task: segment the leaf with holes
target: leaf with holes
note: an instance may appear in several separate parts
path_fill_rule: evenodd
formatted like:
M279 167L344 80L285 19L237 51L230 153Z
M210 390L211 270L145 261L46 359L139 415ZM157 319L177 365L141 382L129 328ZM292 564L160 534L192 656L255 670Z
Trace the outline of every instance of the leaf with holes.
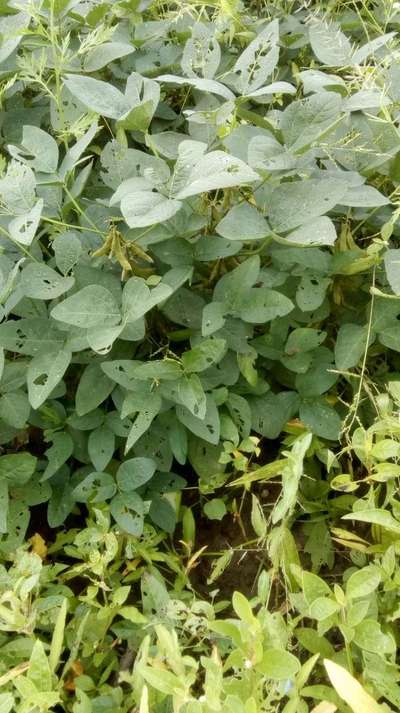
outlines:
M71 435L67 432L61 432L53 434L52 438L52 445L46 450L45 454L48 460L47 466L42 476L41 480L42 482L47 480L57 473L64 464L72 455L74 447L73 441Z
M69 350L64 348L58 351L51 350L39 353L33 358L29 364L27 372L27 383L29 400L32 408L37 409L45 402L52 392L62 379L70 363L72 355Z
M74 277L61 277L55 270L44 264L30 263L22 270L21 277L22 288L25 295L34 299L40 299L47 300L57 298L72 288L75 282Z
M279 37L279 28L278 21L275 20L268 24L248 46L241 54L234 65L233 69L239 76L239 80L238 85L241 93L245 95L257 89L264 84L269 75L273 72L278 61L279 55L279 49L278 45Z
M26 213L22 214L10 221L8 228L11 238L20 244L29 246L33 241L39 225L44 204L42 199L39 199L35 205Z
M144 505L143 501L137 493L133 492L125 492L123 495L119 494L114 497L110 504L110 510L112 515L119 526L127 533L139 538L142 534L144 526Z

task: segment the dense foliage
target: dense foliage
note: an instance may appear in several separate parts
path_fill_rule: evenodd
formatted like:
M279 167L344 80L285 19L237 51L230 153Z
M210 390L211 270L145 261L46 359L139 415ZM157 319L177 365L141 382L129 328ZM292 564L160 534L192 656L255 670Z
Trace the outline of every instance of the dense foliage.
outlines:
M382 713L400 709L400 676L396 663L399 640L400 442L400 236L399 43L400 8L391 0L314 3L169 0L0 0L0 337L1 359L0 402L0 712L172 713Z

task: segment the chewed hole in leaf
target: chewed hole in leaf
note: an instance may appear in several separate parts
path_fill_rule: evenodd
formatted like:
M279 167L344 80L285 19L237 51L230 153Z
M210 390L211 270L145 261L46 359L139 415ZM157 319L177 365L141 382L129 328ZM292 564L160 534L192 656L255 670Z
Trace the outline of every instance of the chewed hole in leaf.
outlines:
M47 383L48 377L46 373L43 373L39 375L33 380L34 385L39 386L43 386Z

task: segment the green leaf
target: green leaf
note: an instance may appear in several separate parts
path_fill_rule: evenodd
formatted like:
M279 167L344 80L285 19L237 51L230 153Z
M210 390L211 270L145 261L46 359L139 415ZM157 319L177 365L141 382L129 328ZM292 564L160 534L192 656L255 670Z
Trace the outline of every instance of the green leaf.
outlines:
M120 311L114 297L109 290L100 285L88 285L54 307L51 312L51 316L55 319L61 322L86 329L100 325L105 325L112 326L118 324L121 318Z
M77 98L82 104L92 111L109 118L118 119L128 112L130 107L127 98L115 87L110 83L91 78L80 75L67 75L64 81L66 86L73 96Z
M315 435L332 440L338 440L342 423L339 415L331 405L323 398L315 398L313 399L304 399L301 403L299 412L300 418L304 423Z
M282 171L287 171L295 167L295 157L273 136L261 134L261 135L252 137L248 146L248 161L251 167L263 172Z
M213 190L237 186L259 180L259 175L252 170L245 162L226 153L218 150L208 153L199 160L189 174L187 178L186 186L181 189L175 196L178 199L186 198Z
M320 347L312 353L312 357L310 367L305 374L297 374L296 379L296 388L302 397L307 398L314 396L318 396L329 390L338 379L338 375L331 372L334 368L333 359L333 355L331 351L325 347Z
M210 367L221 360L225 353L226 349L226 343L224 339L207 339L209 340L204 340L190 350L183 353L182 358L183 369L187 372L201 372Z
M384 255L384 263L386 272L386 276L390 286L395 295L400 295L400 249L387 249Z
M319 654L322 656L332 656L334 653L334 649L327 638L318 635L316 630L309 628L299 628L295 630L295 634L301 645L303 647L312 654Z
M390 203L389 199L372 186L363 185L361 186L357 186L349 189L341 200L341 204L345 206L356 207L371 207L369 208L379 207Z
M216 227L216 232L223 237L230 240L239 241L246 241L263 239L270 233L270 229L266 220L256 208L246 203L240 203L229 210L229 211Z
M352 574L347 581L346 586L346 593L347 597L354 599L368 596L377 589L381 581L381 573L378 567L371 565L352 573Z
M204 512L208 519L213 520L222 520L225 515L227 511L226 506L223 500L219 498L216 498L209 501L205 504L203 508Z
M14 698L12 694L10 693L1 693L0 696L0 713L10 713L14 707Z
M87 342L91 349L95 352L102 355L107 354L111 349L115 342L124 330L124 325L122 324L115 327L108 327L102 328L98 326L90 328L87 332ZM133 342L144 337L145 328L141 321L137 321L135 325L132 325L132 331L129 335L132 339ZM128 336L127 331L123 333Z
M314 218L288 234L281 241L287 244L306 247L311 246L334 245L337 238L336 231L333 222L328 218L324 216L318 218Z
M36 126L26 125L23 128L21 147L10 146L9 149L11 154L25 162L35 171L52 174L57 170L59 154L57 143L53 137L48 133Z
M336 339L335 348L335 357L336 367L340 370L346 370L357 366L365 351L367 345L368 331L367 327L355 324L344 324L340 326Z
M280 126L286 145L290 148L291 152L302 153L316 142L324 137L332 131L340 120L342 100L338 93L329 91L322 91L300 100L291 102L282 114Z
M64 634L67 614L68 602L66 598L64 598L58 613L51 642L49 657L49 664L51 672L55 673L56 669L60 662L63 646Z
M190 376L184 375L179 381L177 391L179 402L193 414L197 418L204 419L206 412L206 397L200 378L195 374L190 374Z
M331 599L327 597L319 597L313 601L309 608L309 613L311 618L321 622L329 618L337 612L339 611L340 607L338 603Z
M256 361L258 356L256 350L251 347L250 346L246 352L242 352L237 354L237 361L239 369L241 373L249 384L254 387L258 381L258 373L255 367Z
M14 51L18 46L21 41L24 31L28 26L30 22L30 15L25 12L20 12L15 14L7 14L0 18L0 33L2 37L2 42L0 52L0 63L3 63ZM6 11L10 11L8 7Z
M342 516L342 519L352 520L360 522L365 522L374 525L378 525L391 532L400 534L400 524L387 510L379 509L370 509L366 510L362 510L349 513L346 515Z
M93 713L93 709L92 707L91 700L87 694L79 688L76 688L75 694L76 700L72 707L73 713ZM100 8L94 8L94 10L98 9Z
M378 441L372 448L371 453L377 460L385 461L393 458L397 459L400 454L400 443L392 439L388 438L389 439L384 438L384 439Z
M334 207L346 193L347 186L344 182L331 178L324 179L311 179L285 183L274 189L269 200L269 211L268 215L271 226L275 232L284 233L305 223L309 223L312 219L326 213Z
M77 164L79 160L95 136L99 129L97 120L92 122L89 128L67 151L59 169L59 176L64 179L73 169ZM69 230L65 232L69 235ZM61 233L61 235L65 235L65 233Z
M119 467L117 473L117 480L118 486L123 492L135 490L145 484L154 475L156 468L156 464L151 458L138 457L124 461Z
M52 247L54 251L56 263L57 267L63 275L67 275L77 263L83 251L80 239L74 231L65 231L65 232L58 234L52 242Z
M355 644L365 651L376 654L379 656L385 656L385 654L393 654L396 650L396 645L391 637L383 633L379 622L373 619L365 619L356 626L353 640Z
M299 353L303 353L311 351L317 348L326 338L326 332L322 332L311 328L297 328L290 333L285 345L285 354L292 355Z
M34 643L30 660L30 664L27 675L28 680L35 686L38 691L43 692L48 692L52 690L52 676L49 664L44 648L43 643L38 638Z
M21 391L16 391L4 394L0 397L0 418L7 424L17 429L22 429L25 425L30 413L30 404L26 394Z
M259 500L253 493L252 495L251 523L256 535L260 538L265 538L267 531L267 524L263 509Z
M129 621L135 624L147 624L147 619L140 612L136 607L132 606L124 606L119 609L118 614Z
M253 323L262 323L273 320L279 317L282 317L291 312L294 307L293 303L289 298L277 291L264 287L250 289L243 295L238 309L240 317L246 322Z
M222 277L218 282L214 290L213 298L217 301L225 304L228 308L233 310L240 306L243 295L252 287L257 280L260 270L260 259L257 255L251 257L244 261L236 268Z
M133 130L147 132L149 126L159 103L160 97L160 88L158 84L151 79L145 78L138 73L132 72L128 78L125 92L125 96L129 99L130 109L119 119L118 125L128 130Z
M238 617L250 627L255 627L258 623L256 618L253 613L252 608L247 598L239 591L234 591L232 598L232 605L235 612Z
M115 384L104 372L99 363L92 363L86 367L80 379L75 399L77 415L82 416L92 411L106 399L114 388Z
M309 29L309 36L312 49L318 59L326 65L341 67L352 64L352 47L351 42L340 29L339 25L331 20L324 20L314 17Z
M297 674L300 669L300 663L294 655L281 649L277 649L269 648L264 652L262 661L257 665L257 669L268 678L278 681L292 678Z
M7 525L9 502L8 484L6 479L1 479L0 482L0 533L7 533L8 529Z
M149 515L153 522L163 530L171 534L174 532L176 525L176 511L169 501L165 497L159 496L153 496L152 499L149 511Z
M167 299L172 294L172 288L168 285L160 283L150 291L144 279L137 277L132 277L125 284L122 297L122 311L124 321L131 322L135 322L143 316L157 304Z
M278 393L273 393L260 397L256 398L251 402L252 418L252 425L256 432L270 439L274 439L278 437L285 424L296 412L298 408L298 396L295 392L285 391Z
M115 449L115 437L111 429L104 425L103 425L91 431L88 441L88 453L92 463L97 471L102 471L105 469L112 457Z
M211 396L206 396L206 411L203 419L196 417L187 409L183 407L177 406L176 411L176 415L183 425L200 438L212 444L218 444L220 435L220 422L218 410Z
M121 202L121 211L127 224L131 228L135 228L144 227L167 221L179 211L182 204L179 200L169 199L158 193L147 191L139 191L124 196Z
M287 462L282 469L282 497L276 504L273 511L272 518L273 524L286 517L293 511L298 495L298 491L300 480L304 474L304 460L312 440L312 435L309 433L304 433L295 440L288 458Z
M381 344L387 347L392 350L396 351L400 351L400 335L398 327L398 323L396 321L395 325L386 328L382 330L379 334L379 340Z
M4 455L0 457L0 478L4 478L9 482L11 487L17 487L25 485L29 480L35 471L37 462L37 458L27 452Z
M6 174L0 180L0 197L9 212L18 216L24 216L32 210L36 202L35 192L36 182L35 176L31 168L17 161L13 160L8 164ZM44 203L40 203L40 212ZM32 241L29 239L27 245ZM35 213L36 218L38 213Z
M137 415L132 425L127 438L124 452L126 455L136 443L146 432L150 427L154 419L157 415L161 407L161 400L157 403L153 402L150 406Z
M355 65L363 63L367 57L371 54L375 52L381 47L388 43L394 36L394 32L388 32L390 33L381 34L374 39L366 43L360 48L355 50L353 54L353 64Z
M93 48L86 54L84 62L84 71L89 72L98 71L115 60L133 53L136 49L132 45L124 42L105 42Z
M153 689L167 695L184 695L184 681L170 671L160 668L155 668L148 666L141 666L141 673L146 681Z
M313 573L306 571L302 572L302 584L304 596L308 604L311 605L316 599L329 597L332 593L329 586L327 584L322 578Z
M133 377L139 380L154 380L152 379L160 380L173 381L177 379L183 374L179 362L168 358L161 360L155 360L141 363L139 362L133 367L132 372Z
M235 393L230 393L226 404L233 420L237 426L242 437L246 439L249 435L251 430L251 410L247 399Z
M200 91L212 94L215 94L224 98L229 101L235 98L234 94L223 84L214 80L196 77L197 78L190 78L167 74L156 77L157 81L163 83L181 85L187 85L192 86Z

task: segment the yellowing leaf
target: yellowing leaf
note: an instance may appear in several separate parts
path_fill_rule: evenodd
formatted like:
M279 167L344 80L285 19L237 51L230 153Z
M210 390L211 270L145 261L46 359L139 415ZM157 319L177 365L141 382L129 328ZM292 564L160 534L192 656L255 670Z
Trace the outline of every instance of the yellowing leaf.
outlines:
M14 667L0 677L0 686L4 685L15 678L19 676L28 670L30 665L29 661L23 662Z
M148 698L148 690L147 686L144 686L142 692L140 704L139 713L149 713Z
M325 701L320 702L315 708L312 709L311 713L335 713L336 710L337 712L337 707L332 703Z
M329 678L337 693L349 706L354 713L383 713L383 709L365 690L362 686L346 669L330 660L325 659L324 664Z
M35 533L29 540L32 546L32 552L38 555L43 560L47 557L47 546L45 541L39 533Z

